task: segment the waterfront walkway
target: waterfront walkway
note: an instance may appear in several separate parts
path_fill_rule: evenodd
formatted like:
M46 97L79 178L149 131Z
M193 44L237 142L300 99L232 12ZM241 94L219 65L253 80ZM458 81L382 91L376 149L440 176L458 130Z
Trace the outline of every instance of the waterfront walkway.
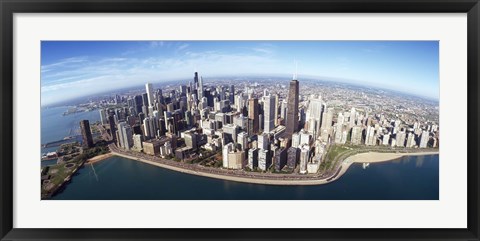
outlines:
M220 168L207 167L197 164L189 164L161 158L144 154L139 152L127 151L117 147L113 144L110 144L109 147L113 154L119 156L172 170L190 174L214 178L241 182L250 183L276 185L317 185L329 183L341 177L347 170L353 162L348 160L348 155L341 155L337 158L342 158L342 160L338 161L335 166L331 171L321 174L298 174L296 173L288 174L249 172L242 170L231 170ZM400 153L392 153L392 159L398 158L404 155L419 155L438 154L438 152L430 152Z

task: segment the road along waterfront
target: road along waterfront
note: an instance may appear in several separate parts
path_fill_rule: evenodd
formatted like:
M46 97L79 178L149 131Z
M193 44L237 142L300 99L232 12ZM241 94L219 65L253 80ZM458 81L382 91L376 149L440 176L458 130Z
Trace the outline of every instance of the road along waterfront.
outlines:
M341 161L341 164L336 168L334 172L326 176L317 174L311 175L287 174L259 173L234 170L228 170L217 168L211 168L193 164L186 164L143 154L124 151L111 144L110 149L114 155L138 161L171 170L189 174L225 180L248 183L274 185L317 185L326 184L338 179L346 172L352 163L357 162L361 163L370 162L377 162L397 159L405 156L438 154L438 152L425 152L403 153L378 153L372 152L355 154Z

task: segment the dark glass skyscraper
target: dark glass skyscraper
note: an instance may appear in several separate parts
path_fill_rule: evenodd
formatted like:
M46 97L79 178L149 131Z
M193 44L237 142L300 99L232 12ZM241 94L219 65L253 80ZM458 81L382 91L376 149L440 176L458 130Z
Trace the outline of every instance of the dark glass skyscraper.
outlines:
M81 120L80 123L81 130L82 136L82 143L84 147L88 147L89 148L94 146L90 128L89 121L87 120Z
M162 103L163 104L164 102L163 93L161 89L157 89L156 91L156 95L157 101L158 103Z
M297 132L298 128L298 118L299 96L299 83L295 75L293 79L290 82L288 97L287 102L287 106L286 127L286 133L289 138L290 138L293 133Z
M249 134L257 134L259 131L259 114L258 99L256 98L251 98L250 100L249 98L248 111L248 117L251 121L252 119L252 133Z
M143 105L144 106L148 107L148 97L147 93L143 93L142 95Z
M108 118L108 123L110 126L110 134L112 137L113 143L117 143L117 136L115 132L116 131L115 128L116 130L115 123L115 117L114 119L113 115L109 115ZM140 113L143 115L146 115L142 113ZM143 119L142 120L143 122Z
M194 86L197 87L198 85L198 72L195 72L194 75Z
M197 95L197 99L199 99L200 101L201 97L198 97L199 96L198 91L198 85L199 85L198 81L199 83L198 78L198 72L194 72L194 81L193 86L194 90L193 88L193 93L195 93Z
M142 112L143 99L141 95L137 95L134 97L135 109L137 114L141 112Z

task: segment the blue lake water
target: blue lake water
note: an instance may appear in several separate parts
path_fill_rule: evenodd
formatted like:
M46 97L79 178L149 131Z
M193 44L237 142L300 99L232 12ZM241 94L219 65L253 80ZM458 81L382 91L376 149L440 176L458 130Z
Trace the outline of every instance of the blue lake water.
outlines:
M62 139L67 136L68 136L71 129L76 130L80 129L79 122L84 119L88 120L92 123L100 120L100 116L98 111L82 112L63 116L63 114L69 107L54 107L52 108L42 108L41 113L41 143L45 143L54 141Z
M80 129L79 122L84 119L88 120L92 123L100 120L100 116L98 111L82 112L63 116L63 112L67 111L68 107L54 107L50 108L41 108L41 144L61 140L65 137L70 135L71 129L73 134L76 130L76 133ZM55 151L59 148L57 147L51 147L45 148L41 147L41 153L45 153ZM56 163L53 161L42 161L42 167L47 165L51 165Z
M241 183L180 173L121 157L114 157L82 168L63 191L51 198L57 200L439 200L439 155L430 155L428 156L414 156L404 157L398 160L372 164L364 170L361 164L353 164L345 174L337 180L329 184L310 186L277 186Z

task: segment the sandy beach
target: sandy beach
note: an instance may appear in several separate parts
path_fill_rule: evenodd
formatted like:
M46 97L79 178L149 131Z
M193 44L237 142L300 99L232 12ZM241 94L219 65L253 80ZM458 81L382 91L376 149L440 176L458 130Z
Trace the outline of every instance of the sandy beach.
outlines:
M437 151L435 152L427 152L405 153L390 153L372 152L360 153L349 157L344 160L342 164L342 168L337 176L334 180L335 180L342 176L348 169L353 163L376 163L390 161L400 158L404 156L410 156L431 155L435 155L440 153Z
M370 152L365 152L367 153L362 153L351 156L346 159L347 162L362 163L375 163L379 162L390 161L405 156L412 156L427 155L431 155L438 154L438 152L428 152L406 153L392 153Z
M109 158L113 156L113 154L111 153L106 153L108 154L99 155L89 159L84 163L86 164L92 164Z

